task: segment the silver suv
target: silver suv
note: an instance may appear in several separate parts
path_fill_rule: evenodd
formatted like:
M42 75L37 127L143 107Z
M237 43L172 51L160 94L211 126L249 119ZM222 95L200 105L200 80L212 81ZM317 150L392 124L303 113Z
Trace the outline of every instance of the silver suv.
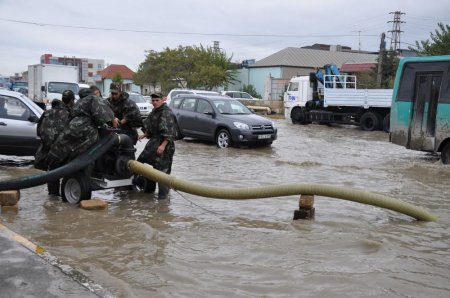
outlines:
M186 94L195 94L207 96L209 95L211 96L220 95L220 93L219 92L203 90L185 89L172 89L167 96L166 102L168 106L169 105L171 100L175 97L179 95Z
M0 154L3 155L30 156L34 155L40 143L40 138L37 137L37 123L43 112L33 101L21 93L7 90L0 90Z

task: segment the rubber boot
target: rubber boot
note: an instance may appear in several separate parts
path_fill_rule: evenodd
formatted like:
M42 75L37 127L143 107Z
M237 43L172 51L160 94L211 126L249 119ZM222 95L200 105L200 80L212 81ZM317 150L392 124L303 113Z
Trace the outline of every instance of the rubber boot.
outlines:
M163 200L168 198L168 195L170 190L169 186L159 183L158 184L158 200Z
M48 192L50 195L59 196L60 196L60 181L58 180L54 180L56 181L49 181L47 184Z

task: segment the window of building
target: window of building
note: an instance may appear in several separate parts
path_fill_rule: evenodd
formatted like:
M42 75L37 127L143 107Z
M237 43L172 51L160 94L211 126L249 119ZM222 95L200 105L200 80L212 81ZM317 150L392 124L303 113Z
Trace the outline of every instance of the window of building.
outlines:
M99 69L103 69L103 68L102 64L98 64L97 67Z
M93 64L92 63L88 63L88 68L93 68Z
M88 72L88 77L93 77L93 73L92 72Z

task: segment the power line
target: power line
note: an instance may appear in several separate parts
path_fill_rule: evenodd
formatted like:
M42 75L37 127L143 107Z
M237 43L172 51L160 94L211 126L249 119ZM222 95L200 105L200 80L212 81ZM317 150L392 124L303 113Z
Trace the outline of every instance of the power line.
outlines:
M101 31L122 32L142 33L153 34L164 34L187 35L217 36L247 37L263 37L286 38L298 38L321 37L354 37L359 35L351 34L333 34L319 35L321 34L313 35L304 35L282 34L245 34L223 33L215 33L193 32L171 31L162 31L146 30L128 29L101 27L79 26L48 23L35 22L19 20L3 18L0 18L0 22L1 21L24 24L28 25L32 25L44 27L45 26L52 27L69 28L87 30L97 30ZM378 35L369 34L367 35L360 35L363 36L376 36Z

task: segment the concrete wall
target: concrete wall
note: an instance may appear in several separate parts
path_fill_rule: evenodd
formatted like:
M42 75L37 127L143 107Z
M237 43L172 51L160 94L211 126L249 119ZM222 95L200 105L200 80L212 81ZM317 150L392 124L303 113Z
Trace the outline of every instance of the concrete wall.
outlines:
M290 79L295 76L306 76L310 74L308 73L315 72L315 70L314 68L310 68L290 67L283 67L282 70L282 75L280 78L286 79Z
M237 69L235 77L236 81L227 85L225 89L225 91L229 91L227 90L233 91L237 91L241 90L244 84L247 85L249 84L249 70L246 68L242 68L244 69ZM223 90L218 90L221 91Z
M281 74L281 68L279 67L268 67L266 68L249 68L249 84L253 85L258 93L262 95L264 95L265 91L265 83L267 78L269 77L280 78ZM264 98L262 99L266 99L268 98Z

